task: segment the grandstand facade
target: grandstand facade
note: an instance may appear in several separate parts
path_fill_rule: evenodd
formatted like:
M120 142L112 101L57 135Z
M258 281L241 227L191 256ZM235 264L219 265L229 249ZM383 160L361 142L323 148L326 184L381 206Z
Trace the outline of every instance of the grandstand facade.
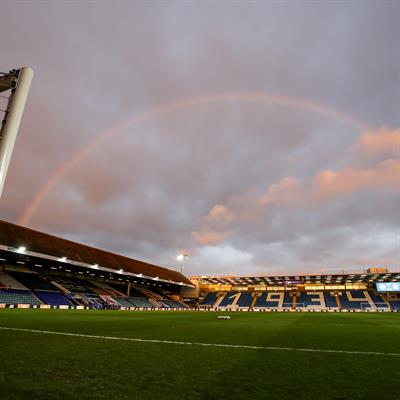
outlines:
M204 309L246 311L329 311L333 312L344 311L400 311L400 286L396 283L400 281L400 273L394 272L390 273L385 269L370 269L364 273L354 274L283 276L241 277L192 277L192 282L197 285L199 296L199 307ZM392 289L381 291L376 287L385 282L387 287Z

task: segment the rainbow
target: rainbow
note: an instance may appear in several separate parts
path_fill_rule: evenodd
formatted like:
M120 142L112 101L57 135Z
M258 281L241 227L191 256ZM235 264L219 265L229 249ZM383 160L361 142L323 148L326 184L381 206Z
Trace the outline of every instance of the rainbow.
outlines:
M206 105L224 103L235 101L254 103L261 103L278 105L313 113L347 124L359 130L365 130L369 129L368 124L351 115L345 113L328 106L301 98L290 97L282 95L272 94L261 92L232 92L224 93L212 93L205 95L186 98L168 102L138 113L105 131L99 134L80 149L55 170L22 212L17 222L22 225L27 226L47 196L68 173L71 170L83 159L96 148L122 132L128 128L132 128L146 121L158 116L166 115L170 113L184 110L201 105Z

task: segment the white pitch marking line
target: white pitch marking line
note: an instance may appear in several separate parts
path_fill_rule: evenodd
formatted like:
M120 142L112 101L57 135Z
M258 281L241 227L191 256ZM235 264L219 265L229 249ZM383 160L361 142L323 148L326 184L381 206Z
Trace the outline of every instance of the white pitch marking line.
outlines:
M343 354L362 355L383 356L400 357L400 353L391 353L367 351L355 351L345 350L327 349L305 348L277 347L263 346L241 345L195 342L173 341L168 340L146 339L121 337L105 336L92 335L75 333L39 330L21 328L5 327L0 326L0 330L20 331L24 332L56 335L89 338L95 339L140 342L150 343L173 344L212 347L250 349L258 350L277 351L310 352L321 353Z

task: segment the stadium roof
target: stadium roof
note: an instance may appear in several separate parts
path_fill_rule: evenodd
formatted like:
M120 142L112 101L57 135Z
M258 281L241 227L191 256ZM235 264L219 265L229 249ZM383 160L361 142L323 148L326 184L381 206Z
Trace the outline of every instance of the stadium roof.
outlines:
M182 285L189 286L194 286L184 275L179 272L130 258L71 241L0 220L0 251L16 254L20 253L27 256L61 262L73 266L88 268L94 268L115 273L150 279Z
M394 282L400 281L400 272L387 272L383 273L362 273L324 274L315 275L267 276L246 277L232 276L210 276L192 277L192 279L199 280L202 284L209 285L221 285L240 286L255 285L278 286L286 286L302 284L319 284L338 285L348 283L364 283L387 282L389 281Z

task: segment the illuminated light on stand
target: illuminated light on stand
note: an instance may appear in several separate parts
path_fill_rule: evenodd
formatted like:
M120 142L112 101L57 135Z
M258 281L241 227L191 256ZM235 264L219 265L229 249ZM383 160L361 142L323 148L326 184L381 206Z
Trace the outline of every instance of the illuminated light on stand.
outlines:
M26 251L26 247L22 246L20 246L16 251L18 252L16 253L24 254Z
M181 262L182 263L180 269L181 274L183 273L184 265L183 266L184 261L188 259L188 255L186 254L179 254L176 258L178 262Z

